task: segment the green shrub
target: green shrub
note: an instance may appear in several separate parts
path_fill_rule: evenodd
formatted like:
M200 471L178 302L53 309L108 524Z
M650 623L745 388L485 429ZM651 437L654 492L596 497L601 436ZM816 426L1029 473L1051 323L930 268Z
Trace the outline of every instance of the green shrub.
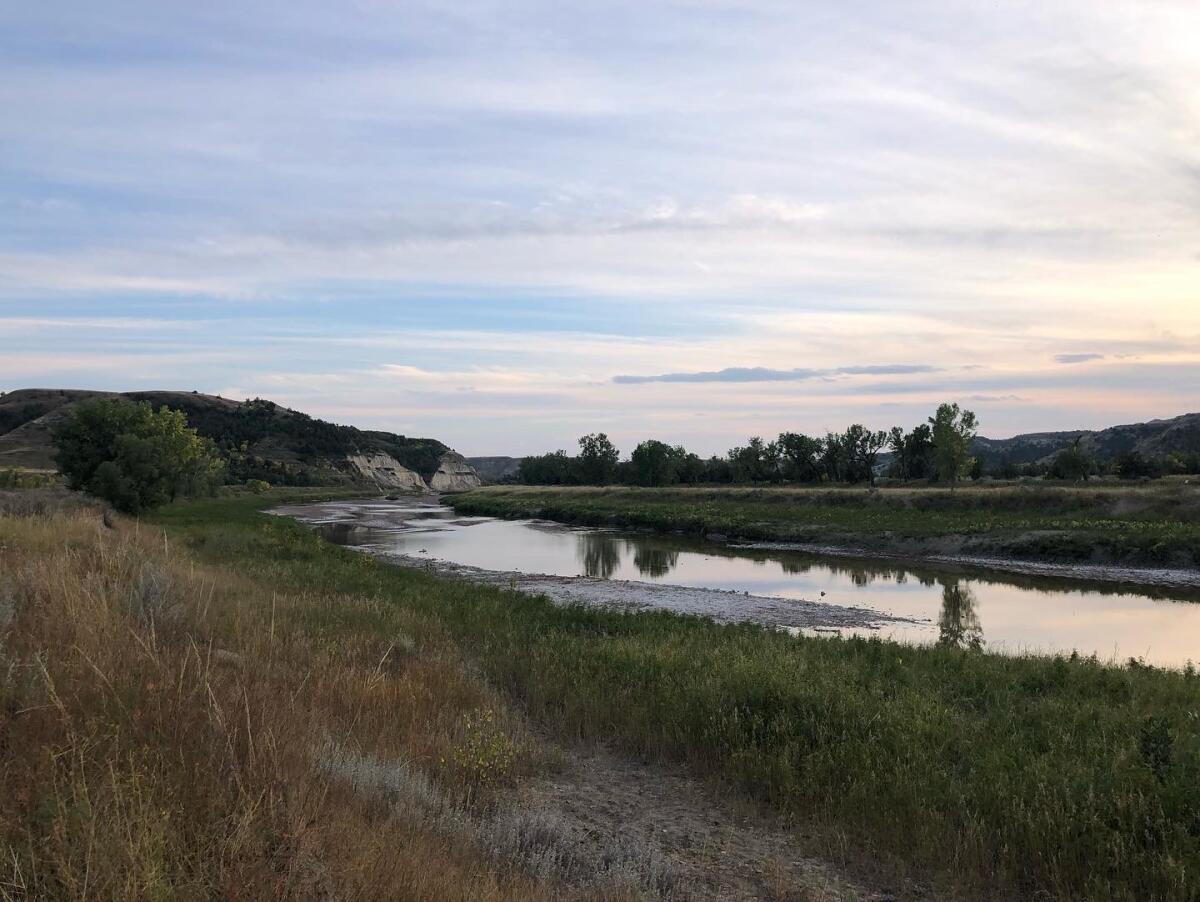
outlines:
M118 509L133 514L178 498L212 493L223 478L224 466L213 443L189 428L185 414L164 407L155 412L147 402L135 403L122 398L99 398L82 401L54 432L59 466L70 488L78 489L106 500Z
M19 469L0 470L0 489L32 489L41 488L51 485L53 481L53 477L46 474Z

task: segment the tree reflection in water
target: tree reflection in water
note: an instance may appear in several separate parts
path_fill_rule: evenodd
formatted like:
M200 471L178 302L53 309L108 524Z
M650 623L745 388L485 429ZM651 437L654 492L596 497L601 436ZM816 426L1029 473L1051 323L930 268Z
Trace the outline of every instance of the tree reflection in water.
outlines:
M943 582L941 610L939 616L939 634L938 645L977 650L983 648L983 636L982 627L975 609L976 599L970 587L955 580Z
M609 579L619 566L621 557L618 538L604 533L579 533L578 538L577 555L586 576L604 579Z
M631 543L634 547L634 564L642 575L658 578L664 576L674 568L678 562L679 552L659 548L649 547L640 543Z
M931 588L937 584L937 580L932 576L881 563L875 564L853 561L842 562L823 559L815 563L809 559L786 554L779 556L766 555L760 560L772 560L777 562L783 572L792 575L805 575L815 570L845 577L857 588L865 588L877 582L888 582L898 585L907 584L911 577L915 579L922 585Z
M655 547L645 542L602 533L580 533L577 538L577 556L584 574L590 577L610 579L620 566L623 552L632 555L632 560L640 574L654 578L664 577L678 564L679 551Z

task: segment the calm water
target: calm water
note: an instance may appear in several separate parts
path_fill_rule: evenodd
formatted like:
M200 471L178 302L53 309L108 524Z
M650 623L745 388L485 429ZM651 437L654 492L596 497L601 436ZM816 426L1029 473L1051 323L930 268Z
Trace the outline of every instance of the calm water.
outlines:
M876 633L903 641L978 644L993 651L1078 652L1120 661L1134 656L1165 667L1200 660L1200 595L1177 592L1160 597L1111 585L1056 579L1010 576L949 568L899 565L793 552L730 548L680 538L572 528L540 521L513 521L460 517L446 507L402 501L398 502L334 502L288 511L314 524L328 539L343 544L409 554L492 570L637 581L719 589L856 606L919 620L919 624L891 624Z

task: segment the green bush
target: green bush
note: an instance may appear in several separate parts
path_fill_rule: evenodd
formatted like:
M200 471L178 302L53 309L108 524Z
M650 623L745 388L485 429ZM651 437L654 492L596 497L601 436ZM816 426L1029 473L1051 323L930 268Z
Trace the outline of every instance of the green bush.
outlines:
M262 494L269 491L272 486L267 481L260 479L247 479L245 485L247 489L254 494Z
M41 488L52 484L54 478L45 474L19 469L0 470L0 489L30 489Z
M147 402L135 403L122 398L96 398L81 402L54 432L59 467L70 486L106 500L119 510L134 513L180 498L212 493L222 480L225 467L213 443L188 427L185 414L164 407L155 412Z

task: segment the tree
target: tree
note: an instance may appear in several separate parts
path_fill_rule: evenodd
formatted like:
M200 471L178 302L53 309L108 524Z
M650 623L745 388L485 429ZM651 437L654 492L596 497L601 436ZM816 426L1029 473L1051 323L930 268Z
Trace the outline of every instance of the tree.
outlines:
M872 431L859 424L852 424L841 437L841 442L844 453L850 463L849 476L854 481L868 480L873 486L875 482L875 465L878 454L888 444L889 434L884 431Z
M959 405L943 403L929 420L932 433L933 452L938 476L941 480L950 482L953 487L961 477L969 471L971 463L970 447L977 431L977 421L974 413L968 410L960 410Z
M999 461L994 464L991 471L993 476L1003 479L1011 479L1015 478L1019 475L1020 471L1018 467L1006 453L1000 457Z
M931 475L931 460L933 448L931 427L926 424L920 424L906 434L901 427L894 427L889 433L889 445L894 454L893 474L904 480L927 478Z
M903 481L907 482L909 478L909 466L905 452L906 448L905 441L906 435L902 427L896 426L890 429L888 433L888 441L889 447L893 454L892 472L888 475L898 475Z
M779 450L781 473L785 479L798 481L813 482L820 481L821 471L819 460L822 452L822 444L820 440L802 434L792 433L781 433L775 444Z
M1161 467L1157 462L1146 458L1134 449L1122 454L1115 461L1115 469L1119 478L1128 480L1154 477L1160 475Z
M678 480L678 468L681 449L676 449L658 440L650 439L639 444L632 453L631 458L637 483L644 486L662 486L672 484Z
M525 457L519 463L518 476L522 484L535 485L566 485L575 483L577 473L576 462L562 450L549 453Z
M910 478L932 480L935 476L933 432L931 426L927 423L916 425L906 438L906 453Z
M849 462L842 436L828 432L822 444L821 464L825 472L828 481L836 483L845 481L848 477Z
M147 401L136 403L123 398L95 398L80 402L54 431L58 464L70 487L106 499L118 509L133 514L176 499L211 493L223 478L225 467L213 442L200 436L188 426L186 414L163 407L155 411Z
M1081 447L1080 439L1076 438L1072 445L1059 453L1051 463L1048 473L1051 478L1078 481L1085 481L1096 469L1094 461Z
M596 433L583 436L578 441L580 452L578 460L580 475L585 484L604 485L612 481L619 458L619 453L605 433Z
M677 458L677 474L679 482L693 484L703 481L706 475L706 464L696 453L686 451L682 446L676 446L675 450Z
M772 477L771 468L777 455L772 451L768 451L767 445L761 437L753 436L746 445L731 449L728 456L733 472L733 482L755 482L764 481Z
M733 467L728 457L713 455L704 464L704 480L712 483L730 483L734 481Z

